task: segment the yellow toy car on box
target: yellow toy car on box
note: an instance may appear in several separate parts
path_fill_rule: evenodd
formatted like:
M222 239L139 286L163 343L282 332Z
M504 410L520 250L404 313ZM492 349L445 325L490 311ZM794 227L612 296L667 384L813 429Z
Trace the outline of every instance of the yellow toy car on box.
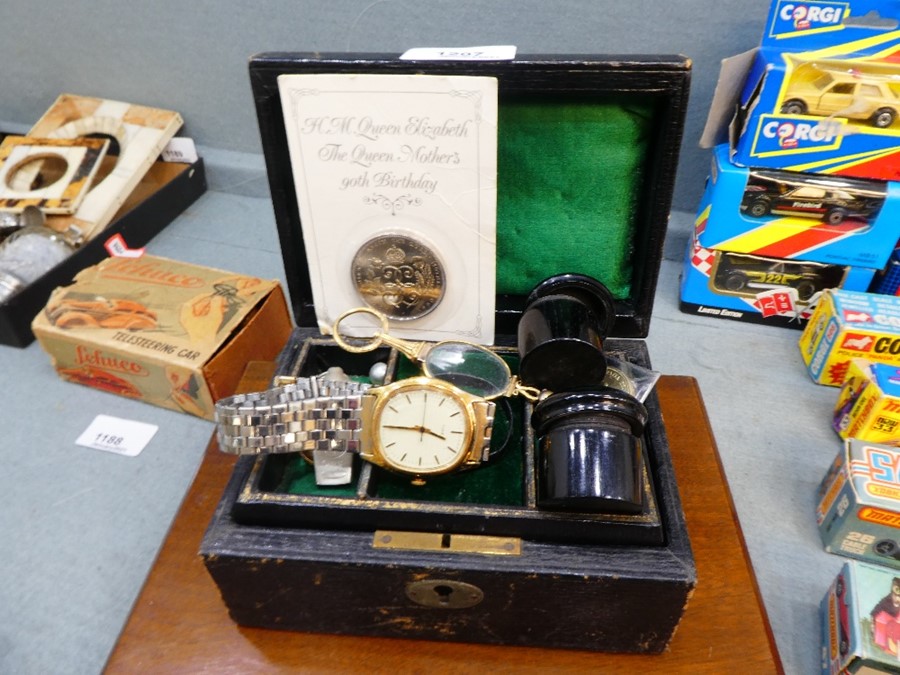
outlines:
M806 64L798 68L785 95L787 99L781 106L781 113L798 115L835 116L853 120L863 120L878 128L890 128L897 118L900 107L900 82L896 81L899 72L894 67L889 71L868 66L866 70L851 68L844 62L817 62ZM804 68L817 76L810 79L802 77Z
M737 165L759 169L774 169L896 181L900 181L900 62L895 58L900 49L900 31L896 30L900 13L900 0L815 0L811 2L772 1L759 48L724 61L701 145L711 147L727 138L731 146L731 160Z

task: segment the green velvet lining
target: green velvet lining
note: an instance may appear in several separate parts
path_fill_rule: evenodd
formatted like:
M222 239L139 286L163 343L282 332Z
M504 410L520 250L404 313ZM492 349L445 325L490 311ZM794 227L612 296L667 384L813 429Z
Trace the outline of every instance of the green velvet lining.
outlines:
M497 289L500 294L526 294L541 280L558 272L585 273L604 282L616 298L630 298L636 202L643 182L643 168L648 150L653 103L636 101L634 96L628 96L626 105L621 99L583 100L506 101L500 106L498 134Z

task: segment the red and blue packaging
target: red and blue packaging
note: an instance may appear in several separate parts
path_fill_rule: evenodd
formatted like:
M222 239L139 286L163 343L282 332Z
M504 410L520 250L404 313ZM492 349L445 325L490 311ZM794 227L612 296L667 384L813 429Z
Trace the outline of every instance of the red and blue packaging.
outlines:
M696 216L681 275L680 306L683 312L775 325L802 328L824 290L835 288L867 292L880 266L887 262L900 235L900 184L871 181L855 181L769 171L756 172L730 163L727 143L715 148L710 175Z
M900 237L900 0L773 0L762 41L756 50L725 60L701 145L714 148L712 169L688 245L681 282L682 311L762 323L802 327L826 289L891 292L883 289L900 275L891 275L892 256Z
M897 29L900 15L900 0L805 0L775 0L771 5L760 48L725 61L703 140L708 146L729 137L732 161L743 166L779 168L792 171L891 180L900 180L900 33Z
M869 287L875 271L867 268L778 259L708 249L700 245L694 234L689 240L680 281L680 309L686 313L802 329L811 315L825 290L837 288L864 291Z
M799 174L783 171L750 169L732 164L728 159L728 146L723 144L714 148L712 168L699 209L697 233L698 243L705 248L774 258L811 261L879 270L886 266L900 237L900 183L846 178L815 174Z

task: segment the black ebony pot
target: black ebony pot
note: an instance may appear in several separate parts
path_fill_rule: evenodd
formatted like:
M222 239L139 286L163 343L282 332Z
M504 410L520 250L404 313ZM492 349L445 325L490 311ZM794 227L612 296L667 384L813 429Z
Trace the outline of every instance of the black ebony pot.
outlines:
M562 274L544 280L534 288L527 298L525 308L518 324L519 379L526 384L551 391L565 391L582 386L597 386L602 383L606 372L607 364L603 349L603 341L612 330L616 318L614 302L611 293L602 283L586 275L574 274Z
M642 434L647 420L647 410L637 399L622 391L607 386L554 394L535 405L531 421L537 436L538 506L544 508L610 513L639 513L643 508Z

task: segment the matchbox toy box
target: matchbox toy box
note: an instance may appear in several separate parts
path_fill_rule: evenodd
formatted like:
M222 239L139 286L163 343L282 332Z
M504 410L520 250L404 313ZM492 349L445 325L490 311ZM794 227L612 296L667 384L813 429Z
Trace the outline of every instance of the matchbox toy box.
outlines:
M833 386L842 386L852 358L859 358L900 366L900 297L831 289L824 293L798 341L802 357L813 380L818 383Z
M151 256L135 258L109 258L78 273L72 285L56 289L31 326L42 348L49 354L59 375L66 380L212 420L215 400L233 393L248 360L270 360L277 356L293 328L279 283Z
M833 423L836 432L844 439L852 438L894 446L900 445L900 369L896 366L871 362L861 359L853 359L850 365L836 404Z
M729 160L727 144L715 147L710 175L699 207L695 231L699 245L704 248L765 257L818 262L836 265L850 265L878 271L886 265L900 237L900 183L751 169L733 165Z
M820 603L820 614L822 625L822 648L821 673L828 675L847 673L900 672L900 622L897 617L900 610L900 579L895 571L880 566L850 561L844 565Z
M848 557L900 568L900 452L898 448L849 438L838 454L818 488L816 516L819 531L826 551Z
M900 164L897 160L900 136L900 32L896 31L900 5L897 0L804 1L773 0L759 49L725 61L703 143L720 142L728 131L734 162L743 166L781 168L791 170L890 180L900 179Z

